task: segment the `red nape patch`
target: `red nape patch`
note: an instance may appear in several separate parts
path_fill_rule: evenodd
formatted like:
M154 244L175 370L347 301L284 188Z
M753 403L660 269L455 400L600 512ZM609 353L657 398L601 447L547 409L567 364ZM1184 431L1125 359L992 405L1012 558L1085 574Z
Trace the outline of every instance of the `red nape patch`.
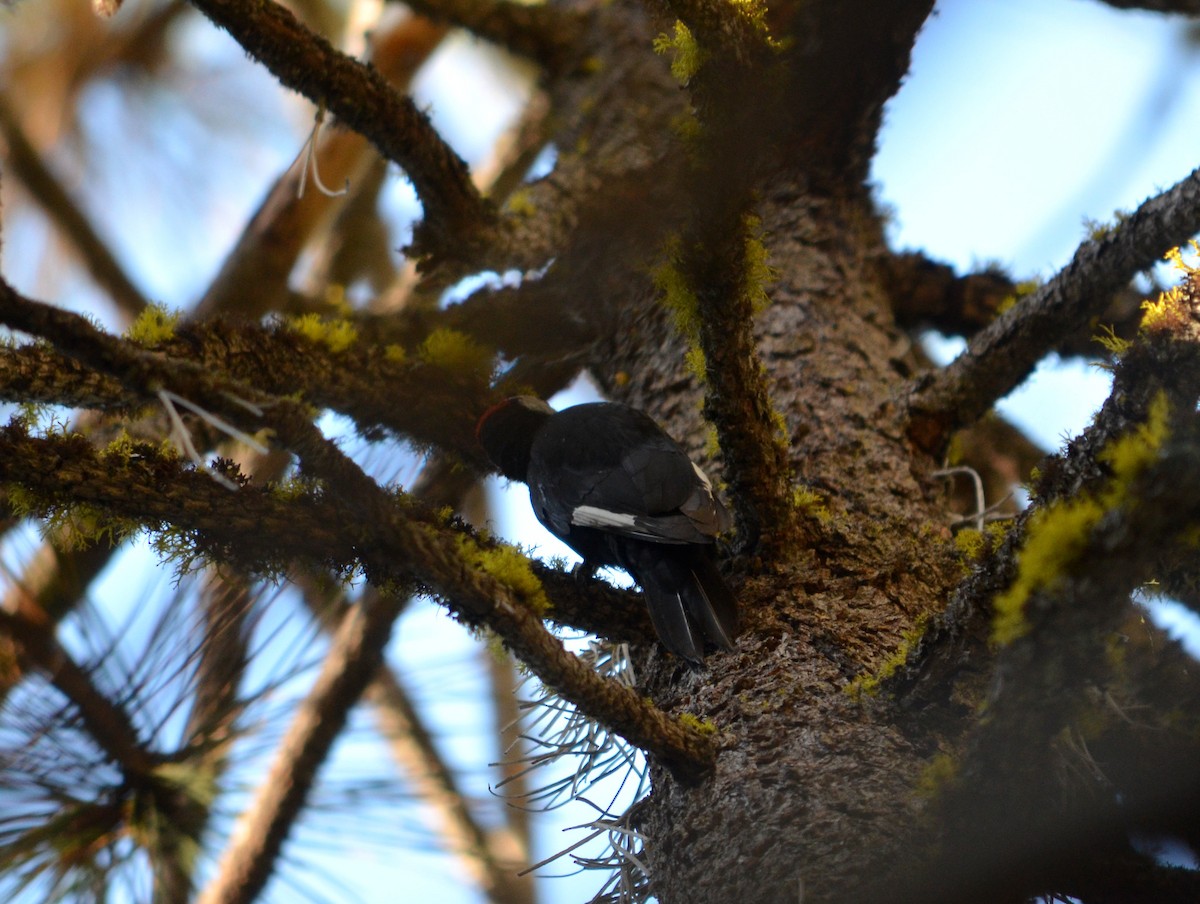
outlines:
M476 440L480 441L480 434L484 424L490 417L500 410L506 408L513 402L511 398L497 403L491 406L484 411L478 419L475 426L474 433Z

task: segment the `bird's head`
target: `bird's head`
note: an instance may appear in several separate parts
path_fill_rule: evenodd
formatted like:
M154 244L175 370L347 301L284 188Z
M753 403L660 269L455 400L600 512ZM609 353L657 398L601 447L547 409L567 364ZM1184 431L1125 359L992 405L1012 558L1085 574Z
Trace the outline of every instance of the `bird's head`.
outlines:
M525 481L534 437L545 422L554 414L554 410L545 402L533 396L521 395L508 398L488 408L478 419L475 430L477 440L488 457L508 479Z

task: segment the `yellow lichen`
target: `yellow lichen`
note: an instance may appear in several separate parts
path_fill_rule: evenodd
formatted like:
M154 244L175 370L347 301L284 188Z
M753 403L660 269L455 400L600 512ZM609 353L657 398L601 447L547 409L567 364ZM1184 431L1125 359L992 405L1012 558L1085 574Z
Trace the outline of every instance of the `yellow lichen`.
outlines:
M1169 250L1164 257L1185 278L1182 283L1160 294L1156 301L1145 300L1142 304L1143 315L1140 327L1144 332L1175 332L1183 329L1190 324L1189 310L1195 304L1196 282L1200 274L1200 265L1192 265L1186 261L1180 248L1176 247ZM1200 244L1193 240L1191 244L1194 253L1200 254Z
M353 345L358 339L357 329L351 322L340 319L328 320L315 313L308 313L289 322L289 326L313 343L323 345L335 354L343 352Z
M657 54L671 54L671 71L676 80L685 85L695 76L707 58L707 54L700 47L688 26L681 21L676 21L674 27L674 37L662 34L655 38L652 47Z
M1117 336L1112 325L1100 325L1100 332L1092 337L1093 341L1098 343L1115 358L1120 358L1127 352L1132 343Z
M491 372L494 358L493 353L468 335L456 330L443 328L435 330L429 334L419 348L419 355L422 360L444 370L459 373L486 375Z
M132 342L140 346L153 347L161 344L173 338L180 318L180 312L169 311L164 305L150 304L141 312L127 331L126 336Z
M794 509L798 512L814 519L823 524L829 523L833 517L824 497L807 487L801 485L793 488L791 501Z
M506 544L484 547L468 536L461 534L457 538L459 552L466 564L487 574L497 582L513 591L521 601L539 616L547 615L552 607L539 578L534 574L530 560L517 548Z
M384 351L385 359L389 362L395 364L403 364L407 359L407 350L401 345L393 343L385 346Z
M1088 544L1093 528L1109 510L1126 504L1131 483L1155 458L1169 434L1169 400L1161 391L1150 403L1146 421L1127 434L1110 442L1098 457L1110 467L1113 475L1094 496L1077 498L1047 506L1031 515L1017 560L1017 575L1010 587L995 598L991 640L1002 647L1029 631L1025 610L1029 597L1035 592L1053 587L1077 560Z
M704 736L711 736L716 734L718 730L717 725L710 720L706 719L702 719L690 713L682 713L679 717L679 721L688 728Z

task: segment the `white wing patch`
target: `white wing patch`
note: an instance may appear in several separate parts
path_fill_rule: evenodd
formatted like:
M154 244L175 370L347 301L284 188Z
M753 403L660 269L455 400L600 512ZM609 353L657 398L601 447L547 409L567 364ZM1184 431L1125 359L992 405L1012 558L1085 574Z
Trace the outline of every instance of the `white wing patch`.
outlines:
M676 514L651 517L610 511L599 507L586 505L578 507L571 512L571 526L591 528L659 543L672 544L703 543L711 542L711 537L700 532L695 521L683 514Z
M614 512L594 506L585 506L576 507L571 513L571 523L577 526L633 532L637 529L637 517L631 514Z

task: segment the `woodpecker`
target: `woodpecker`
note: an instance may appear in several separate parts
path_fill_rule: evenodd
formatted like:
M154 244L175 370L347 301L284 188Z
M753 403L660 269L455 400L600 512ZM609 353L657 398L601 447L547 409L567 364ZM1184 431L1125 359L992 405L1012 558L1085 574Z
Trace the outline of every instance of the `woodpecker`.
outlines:
M599 565L614 565L627 571L645 593L649 613L659 639L669 651L691 662L702 662L705 639L723 649L732 649L737 627L736 602L714 563L715 536L729 526L729 514L713 492L710 481L684 450L645 413L623 404L603 402L577 405L557 412L543 401L531 396L514 396L486 410L476 425L478 443L505 477L526 483L537 520L584 558L579 573L590 576Z

